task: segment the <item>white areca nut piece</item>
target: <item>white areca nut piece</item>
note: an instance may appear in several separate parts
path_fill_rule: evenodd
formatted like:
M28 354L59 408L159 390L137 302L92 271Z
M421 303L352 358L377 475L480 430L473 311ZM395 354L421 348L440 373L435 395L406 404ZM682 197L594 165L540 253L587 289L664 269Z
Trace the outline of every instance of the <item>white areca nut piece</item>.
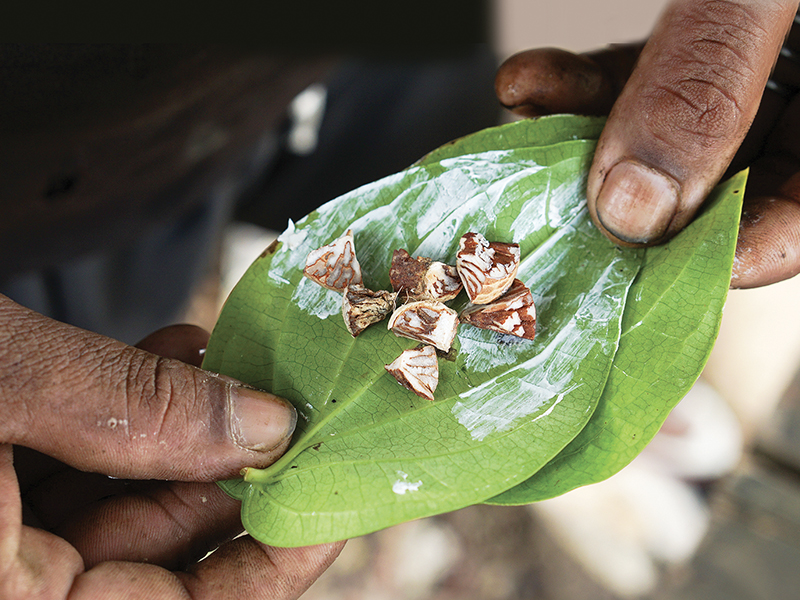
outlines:
M388 326L396 335L434 346L444 352L449 352L457 331L458 323L458 316L456 312L440 302L431 300L424 300L406 304L398 308L391 316Z
M348 230L345 235L332 242L309 253L303 273L307 277L326 288L338 292L343 292L350 285L362 283L361 269L356 256L352 230Z
M463 311L460 318L462 322L481 328L532 340L535 335L536 312L532 294L522 281L515 279L507 292L502 296L490 304L473 306Z
M394 290L400 293L406 301L417 301L427 299L437 300L443 302L454 299L463 287L456 268L426 257L412 258L405 249L394 250L390 271L390 281Z
M342 313L346 327L352 336L356 337L369 326L386 318L394 311L397 294L382 290L372 291L360 284L347 286L343 294Z
M520 258L520 245L497 242L488 242L482 234L470 232L461 236L457 258L457 269L471 302L475 304L488 304L505 293L511 285L519 268Z
M449 301L457 297L463 286L456 267L440 262L434 261L425 273L424 282L424 289L426 294L430 297L441 302Z
M409 349L402 352L400 356L385 368L401 385L419 396L431 401L434 400L434 392L438 384L438 364L435 350L433 346L427 345L421 348Z

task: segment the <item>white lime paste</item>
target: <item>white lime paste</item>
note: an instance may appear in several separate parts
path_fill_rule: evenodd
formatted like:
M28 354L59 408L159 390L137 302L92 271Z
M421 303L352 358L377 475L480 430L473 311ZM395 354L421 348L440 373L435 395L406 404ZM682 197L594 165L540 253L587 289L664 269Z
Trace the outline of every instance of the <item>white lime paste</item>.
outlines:
M397 475L401 478L393 483L392 490L395 494L402 495L406 494L408 492L416 492L422 485L422 481L410 482L408 480L409 475L401 471L397 471Z

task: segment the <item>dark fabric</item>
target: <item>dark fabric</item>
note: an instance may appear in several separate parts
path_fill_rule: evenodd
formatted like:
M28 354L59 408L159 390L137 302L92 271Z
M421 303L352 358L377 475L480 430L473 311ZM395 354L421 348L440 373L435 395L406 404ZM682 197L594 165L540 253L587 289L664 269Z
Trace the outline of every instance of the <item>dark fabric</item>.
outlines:
M496 123L499 110L493 95L494 56L483 46L473 51L427 61L351 60L335 70L325 70L331 62L279 59L249 54L217 58L202 54L172 60L192 73L171 69L176 81L143 58L135 72L149 92L128 100L119 91L109 92L110 107L84 89L67 96L59 120L31 114L27 129L21 122L0 132L0 211L0 292L45 315L131 343L174 320L213 258L223 226L236 210L238 218L279 230L339 194L403 168L446 141ZM317 150L309 156L296 156L284 148L285 107L300 90L326 73L329 95ZM59 85L46 81L39 85L39 109L55 110L45 92ZM110 82L134 94L125 74L123 84ZM24 101L13 104L18 115L25 114ZM94 74L102 80L105 67L94 65ZM70 67L54 80L64 80L74 67ZM94 93L104 86L94 81Z
M493 85L497 61L489 46L475 46L471 51L434 59L400 60L350 60L327 77L328 98L317 149L309 156L299 156L287 151L282 152L260 187L241 202L237 218L281 231L286 227L288 219L297 220L322 204L346 192L407 167L431 150L454 139L498 123L500 112Z
M0 47L0 208L0 282L17 273L56 266L97 249L123 248L168 220L178 219L205 201L210 189L258 152L265 133L275 131L284 116L285 107L298 92L328 71L330 60L278 57L255 50L157 46L82 46Z
M259 49L184 46L0 45L0 238L0 293L51 317L131 343L177 318L198 279L209 269L224 224L229 221L235 201L261 175L276 153L276 133L285 117L285 107L298 92L324 75L335 61L325 57L278 56Z
M36 270L11 278L0 290L15 301L53 318L130 343L135 343L151 332L175 321L183 309L195 285L208 271L216 256L219 235L225 223L229 221L234 202L240 191L240 179L225 183L220 181L209 193L205 201L194 206L176 219L157 224L144 232L132 243L88 254L57 266Z

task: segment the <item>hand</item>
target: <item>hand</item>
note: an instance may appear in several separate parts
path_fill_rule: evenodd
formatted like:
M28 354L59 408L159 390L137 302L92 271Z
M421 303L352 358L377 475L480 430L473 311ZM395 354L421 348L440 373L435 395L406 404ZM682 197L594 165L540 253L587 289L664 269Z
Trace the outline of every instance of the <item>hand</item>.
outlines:
M618 46L581 56L554 49L533 50L513 56L500 67L495 83L500 102L525 117L560 112L610 115L600 139L589 177L587 193L589 209L597 226L612 240L623 245L646 246L669 240L689 223L712 188L726 174L751 166L732 280L732 287L756 287L789 278L800 272L800 101L800 48L800 26L791 31L767 92L763 92L799 5L797 1L736 0L731 2L677 0L670 3L645 45Z
M297 418L294 409L280 399L196 368L209 335L191 326L170 327L146 338L137 349L45 318L0 296L0 511L0 597L12 600L35 598L295 598L303 592L335 558L343 544L290 549L270 548L247 536L231 539L241 531L238 502L228 497L212 481L235 476L243 466L266 467L286 449ZM219 545L219 550L203 560L197 561Z

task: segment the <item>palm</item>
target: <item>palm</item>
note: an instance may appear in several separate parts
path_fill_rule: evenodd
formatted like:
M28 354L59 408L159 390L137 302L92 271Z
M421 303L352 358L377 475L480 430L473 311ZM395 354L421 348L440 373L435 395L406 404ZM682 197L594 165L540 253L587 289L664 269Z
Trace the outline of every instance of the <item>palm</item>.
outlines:
M221 544L241 532L238 502L226 496L215 484L120 480L98 474L79 471L45 455L17 446L14 450L14 466L18 477L23 505L23 523L58 535L73 546L81 556L87 569L107 560L141 561L172 569L184 569Z

